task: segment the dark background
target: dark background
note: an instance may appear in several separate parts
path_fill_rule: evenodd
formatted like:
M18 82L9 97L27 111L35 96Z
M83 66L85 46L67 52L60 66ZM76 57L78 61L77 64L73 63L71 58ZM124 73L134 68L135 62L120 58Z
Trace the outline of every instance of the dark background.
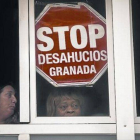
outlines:
M35 11L35 15L36 15L35 17L39 16L38 15L46 5L46 4L53 3L74 3L72 4L79 2L83 2L88 4L101 14L104 18L105 16L105 0L75 0L77 1L73 0L34 0L36 8L38 9L36 10Z
M5 0L7 1L2 1L0 5L0 44L0 85L5 84L9 82L12 82L16 87L18 91L19 83L19 44L18 25L18 1L16 0Z
M16 0L4 0L0 2L0 86L5 85L9 83L13 85L15 87L16 91L17 105L16 112L20 111L19 110L19 43L18 24L18 1Z
M0 8L0 85L11 82L14 84L18 92L19 92L19 43L18 22L18 0L7 0L5 1L1 1ZM135 58L134 56L135 62L135 71L136 87L137 107L137 112L139 117L140 115L140 85L139 87L140 81L140 31L140 1L138 0L132 0L132 6L133 14L132 12L133 20L133 28L134 52ZM99 13L105 17L105 8L99 6L104 6L104 0L91 0L89 1L88 1ZM108 110L108 97L104 97L102 101L101 99L102 104L106 104L105 110ZM105 73L102 78L105 79L107 78L107 73ZM43 81L45 79L42 79L37 75L38 78ZM55 2L52 0L48 0L48 2ZM42 112L38 112L39 115L42 115ZM100 86L96 82L98 89ZM38 97L40 99L44 97ZM104 108L101 108L101 110L104 110ZM107 113L109 111L103 111ZM51 88L51 85L48 86ZM83 1L85 0L81 0L79 1ZM40 9L42 8L40 5ZM102 81L101 84L103 84ZM56 0L54 1L57 2ZM59 0L57 1L60 2Z
M140 116L140 1L138 0L132 0L132 9L133 25L133 38L134 50L134 54L135 70L135 75L136 91L136 95L137 111L137 115Z

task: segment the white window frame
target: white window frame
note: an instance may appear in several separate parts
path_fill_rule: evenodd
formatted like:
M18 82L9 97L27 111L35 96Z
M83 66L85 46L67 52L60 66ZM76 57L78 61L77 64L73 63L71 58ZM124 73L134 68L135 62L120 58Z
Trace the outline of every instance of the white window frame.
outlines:
M131 52L132 54L132 70L131 68L132 72L131 70L132 76L133 88L133 92L134 106L134 120L135 126L134 124L135 128L135 134L140 134L140 116L137 116L137 112L136 99L136 91L135 76L135 70L134 57L134 53L133 38L133 32L131 29L132 46ZM129 8L131 8L130 12L131 10L131 28L132 30L132 23L133 25L132 20L133 22L132 17L132 7Z
M19 1L19 75L20 73L19 77L20 77L19 83L20 91L19 89L20 105L20 122L29 122L29 47L28 30L29 26L28 25L28 0L22 0L24 1ZM26 100L26 104L25 102Z
M114 39L114 48L115 68L115 78L116 98L116 111L117 139L128 140L126 139L133 140L135 139L134 133L135 135L134 124L134 90L133 63L133 51L132 28L132 18L131 20L132 15L131 4L131 0L113 0L113 19Z
M88 123L115 123L115 96L114 77L114 72L113 48L112 21L112 17L110 13L112 13L111 10L111 3L108 2L111 0L106 1L106 6L109 7L105 9L109 10L107 12L107 16L106 20L107 24L107 43L108 49L108 69L109 93L109 107L110 115L106 117L102 116L103 117L96 117L92 116L88 117L48 117L37 117L37 108L36 82L36 68L35 63L36 65L35 56L35 22L34 24L35 20L33 17L35 17L34 12L35 11L34 6L34 0L30 0L29 3L29 7L30 31L31 35L30 33L30 76L31 100L31 123L49 123L60 124L65 123L63 124L69 123L73 123L71 124L78 123L83 123L81 124Z

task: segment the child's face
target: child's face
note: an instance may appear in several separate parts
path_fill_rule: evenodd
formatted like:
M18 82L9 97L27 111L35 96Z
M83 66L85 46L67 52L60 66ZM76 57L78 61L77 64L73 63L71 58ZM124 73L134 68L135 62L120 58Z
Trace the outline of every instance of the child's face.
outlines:
M81 109L79 101L74 99L70 97L68 98L64 97L63 96L61 100L56 107L56 116L80 116L81 114Z

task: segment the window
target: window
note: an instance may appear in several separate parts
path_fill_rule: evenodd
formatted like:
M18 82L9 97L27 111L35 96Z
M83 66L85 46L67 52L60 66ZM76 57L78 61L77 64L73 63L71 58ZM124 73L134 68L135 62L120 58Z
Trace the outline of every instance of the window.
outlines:
M62 71L61 67L68 66L70 65L65 60L61 60L66 63L61 65L56 62L50 66L51 68L45 68L45 63L47 63L46 67L49 67L49 64L57 60L56 59L49 57L53 54L60 55L61 59L63 56L62 55L69 53L70 49L64 48L64 49L60 46L60 54L57 54L58 50L53 49L58 46L54 40L54 47L49 50L51 51L46 53L45 50L38 49L38 45L43 45L43 41L46 42L39 36L42 29L43 36L46 37L47 32L45 27L47 26L44 21L40 22L43 18L47 20L44 14L46 13L49 3L52 9L56 7L61 8L61 12L66 9L65 7L71 8L70 10L78 8L82 5L85 9L86 5L90 10L94 8L95 13L100 14L99 18L103 21L106 16L106 7L105 2L106 1L102 0L98 2L89 1L89 3L83 0L80 6L80 3L73 3L70 1L66 2L60 1L35 1L30 5L31 9L30 16L35 17L36 22L34 26L33 17L30 25L30 32L32 32L31 36L30 36L32 44L30 44L31 62L30 61L31 67L30 71L31 79L31 90L32 88L31 97L31 122L40 123L72 123L98 123L115 122L114 119L115 104L114 103L114 71L110 68L113 67L113 56L112 35L110 38L107 34L107 41L106 39L107 44L106 55L108 55L108 69L105 68L103 71L99 72L100 73L95 80L94 84L90 84L85 82L66 82L68 81L72 81L71 76L69 76L68 80L62 84L61 81L63 81L70 73ZM73 93L77 91L81 93L84 99L86 105L81 109L86 110L81 116L69 117L60 117L56 116L54 117L47 114L47 107L46 103L50 98L49 93L56 92L66 93L68 91ZM55 25L57 21L61 22L62 18L66 22L61 16L57 19L51 17L55 16L56 14L53 15L53 9L47 16L50 20L46 24ZM79 27L74 25L77 25L73 23L69 29L60 29L66 31L62 32L67 34L65 35L68 36L68 30L73 30L74 33L74 29ZM61 70L58 75L54 74L53 76L54 71L48 74L46 69L51 69L54 66L57 70L54 72L56 73ZM107 19L105 23L107 22L111 25L112 20L111 17L107 15ZM108 27L108 24L105 28L106 31L106 27L108 32L112 33L112 26ZM66 44L70 41L65 38L66 46L64 47L70 47ZM76 47L70 52L72 53L77 51ZM77 42L77 46L81 47L80 42ZM59 30L55 27L49 30ZM78 16L74 16L76 17L74 22L76 22ZM58 45L62 45L61 39ZM94 55L95 57L99 56L99 53ZM83 21L78 21L77 24L79 24ZM35 13L33 13L33 8L35 8ZM64 79L60 80L60 77L64 77ZM66 26L65 22L61 24ZM74 45L73 41L71 40L72 45ZM36 36L34 38L33 32ZM53 37L52 35L47 38ZM93 50L97 53L96 49ZM83 22L82 24L88 24ZM72 26L76 26L73 29ZM59 39L57 33L57 39ZM83 29L84 27L79 26ZM81 39L81 44L83 43ZM58 10L56 13L60 11ZM81 31L80 29L76 29ZM106 45L102 45L103 47ZM86 47L84 51L86 51ZM97 58L95 58L98 62ZM73 83L77 83L73 85ZM102 3L102 5L99 4ZM91 48L90 53L92 49ZM53 59L55 60L51 61Z

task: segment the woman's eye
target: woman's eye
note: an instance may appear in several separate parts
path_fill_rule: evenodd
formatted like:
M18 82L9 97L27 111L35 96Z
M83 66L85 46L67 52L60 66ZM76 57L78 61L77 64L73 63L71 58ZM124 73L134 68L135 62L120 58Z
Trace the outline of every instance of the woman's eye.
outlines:
M78 104L74 104L72 105L74 108L78 108L80 106Z
M13 95L11 93L7 93L7 95L9 98Z
M66 107L67 106L63 105L59 107L63 110L67 109L66 108Z

